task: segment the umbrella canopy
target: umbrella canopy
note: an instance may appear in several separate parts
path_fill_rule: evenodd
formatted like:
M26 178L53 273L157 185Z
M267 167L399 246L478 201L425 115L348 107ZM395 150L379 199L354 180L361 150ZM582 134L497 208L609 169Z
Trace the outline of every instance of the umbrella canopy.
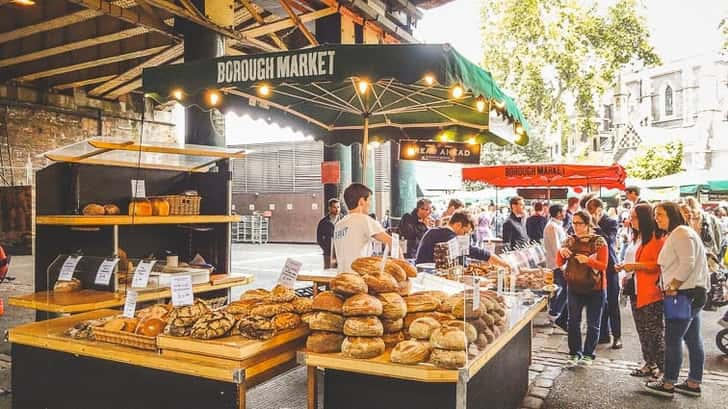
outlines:
M498 87L489 73L466 59L448 45L403 44L399 45L327 45L292 51L219 58L143 69L143 89L159 100L178 99L184 105L196 104L204 109L215 107L225 111L229 109L297 128L328 144L339 143L369 142L368 133L372 134L372 140L427 139L458 140L480 143L489 142L527 144L528 124L513 100Z
M463 180L468 181L479 181L497 187L558 187L595 186L616 189L625 189L626 172L623 167L617 164L609 166L566 164L530 164L528 165L506 165L462 168Z

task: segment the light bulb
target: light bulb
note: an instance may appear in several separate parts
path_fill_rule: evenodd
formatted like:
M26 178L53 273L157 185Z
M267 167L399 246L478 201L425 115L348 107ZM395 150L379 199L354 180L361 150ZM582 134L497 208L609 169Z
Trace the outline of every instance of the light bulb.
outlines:
M467 141L469 145L474 145L478 142L476 142L476 138L474 137L470 137L470 139L469 137Z
M524 131L524 130L523 126L519 123L516 123L515 128L515 133L519 135L523 135Z
M464 92L463 88L459 85L457 85L453 87L452 92L452 96L455 98L459 98L463 96Z
M476 107L478 111L479 112L483 112L485 108L486 103L483 97L479 97L476 102Z
M415 156L416 152L416 149L413 147L409 147L407 150L407 156L411 157Z
M267 96L270 95L271 90L269 86L267 85L263 85L259 87L258 90L259 95L263 96Z
M506 104L502 101L500 101L496 100L495 103L496 108L499 109L503 109L505 105Z
M220 99L220 94L216 91L210 91L208 95L208 100L211 106L215 106L219 103Z
M363 94L367 92L368 88L369 85L367 81L361 80L363 81L359 81L358 85L358 89L361 94Z
M35 5L36 2L33 0L16 0L13 2L19 5L28 6Z
M183 96L182 90L178 89L176 89L172 91L172 96L177 100L181 100Z
M429 75L425 75L424 80L427 85L433 85L435 81L435 79L433 75L427 74Z

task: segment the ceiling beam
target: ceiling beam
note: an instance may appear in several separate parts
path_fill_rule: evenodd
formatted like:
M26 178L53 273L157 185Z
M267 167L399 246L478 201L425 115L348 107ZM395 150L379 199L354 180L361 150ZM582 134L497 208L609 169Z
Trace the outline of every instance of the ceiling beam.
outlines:
M308 29L293 9L289 0L279 0L281 4L290 17L305 37L306 37L312 46L318 46L319 44L315 37Z
M296 24L292 18L285 18L268 24L247 29L242 31L242 34L251 37L259 37L267 34L296 26ZM304 23L316 20L320 18L338 13L338 8L334 7L327 8L304 14L298 16L299 20Z
M122 86L106 95L106 99L116 99L123 95L128 93L134 90L142 87L142 79L140 78Z
M132 59L139 58L158 53L169 47L167 46L160 46L142 50L85 62L71 65L64 66L52 69L34 73L26 74L16 78L21 81L31 81L39 79L58 75L66 73L108 64L115 63Z
M126 9L110 3L104 0L66 0L72 3L77 4L92 10L96 10L108 15L136 25L144 27L150 30L156 31L171 37L181 40L182 36L174 31L173 28L165 24L162 24L152 17L142 14L130 9Z
M0 68L23 63L44 58L79 49L121 40L147 33L148 29L141 27L135 27L126 30L102 36L90 38L79 41L58 46L10 58L0 59Z
M147 4L145 0L137 0L137 5L141 8L143 13L147 15L155 24L160 25L166 25L162 19L156 11L148 4Z
M240 0L251 16L255 19L258 24L265 25L265 20L258 11L249 0ZM284 50L288 50L288 48L281 38L275 33L270 33L268 35L278 47Z
M141 75L144 68L157 66L166 63L183 55L184 49L184 42L176 45L171 46L161 53L132 68L88 92L88 95L93 96L100 96Z
M48 20L35 24L22 27L11 31L0 33L0 43L3 43L32 35L35 34L60 28L100 16L102 13L98 11L86 9L70 14Z
M56 90L62 90L83 87L83 86L95 84L107 81L113 79L117 75L110 75L106 76L98 77L73 82L69 83L58 84L51 87Z

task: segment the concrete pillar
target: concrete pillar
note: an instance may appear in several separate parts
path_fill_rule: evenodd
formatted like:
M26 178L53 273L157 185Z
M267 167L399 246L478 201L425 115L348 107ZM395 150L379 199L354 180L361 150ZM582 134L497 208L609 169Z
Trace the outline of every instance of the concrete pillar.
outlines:
M362 172L361 157L361 143L353 143L351 146L351 177L352 183L364 183ZM371 187L371 185L367 185Z
M417 199L417 184L415 176L415 165L413 161L403 161L399 160L399 143L392 141L390 145L391 190L390 194L391 210L391 216L399 218L404 214L409 212L415 207Z

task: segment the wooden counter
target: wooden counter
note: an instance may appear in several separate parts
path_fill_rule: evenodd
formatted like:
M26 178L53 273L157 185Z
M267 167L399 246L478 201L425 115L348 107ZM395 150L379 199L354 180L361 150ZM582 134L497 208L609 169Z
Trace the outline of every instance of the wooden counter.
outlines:
M84 226L125 225L144 225L167 224L195 224L226 223L237 222L241 221L241 216L235 215L181 215L159 216L138 216L134 217L126 215L96 216L81 215L44 215L36 217L36 224L41 225Z
M46 291L25 295L9 297L9 305L41 311L55 313L76 313L123 306L125 302L125 292L112 292L92 290L82 290L77 292L67 293L55 293L51 291ZM248 284L254 282L254 275L245 275L235 276L236 280L213 285L209 283L192 286L195 294L225 289ZM138 294L137 303L171 297L171 291L168 287L158 289L141 289Z

